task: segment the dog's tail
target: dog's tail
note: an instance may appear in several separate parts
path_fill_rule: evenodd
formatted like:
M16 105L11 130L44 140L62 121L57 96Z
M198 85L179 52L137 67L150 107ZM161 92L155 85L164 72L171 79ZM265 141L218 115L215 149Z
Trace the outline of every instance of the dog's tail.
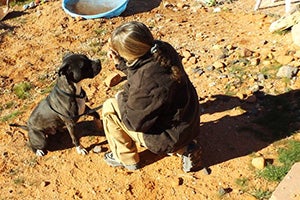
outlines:
M9 126L21 128L22 129L28 131L28 127L24 125L21 125L13 123L14 124L9 124Z

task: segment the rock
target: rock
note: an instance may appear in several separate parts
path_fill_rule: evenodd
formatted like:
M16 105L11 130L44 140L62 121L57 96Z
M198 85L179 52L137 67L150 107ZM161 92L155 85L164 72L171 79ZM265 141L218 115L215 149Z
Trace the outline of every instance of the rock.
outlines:
M300 11L298 10L296 10L296 11L290 14L284 16L279 19L271 24L269 28L269 31L272 32L278 31L282 31L289 28L293 26L299 22L300 22Z
M300 50L297 50L294 55L296 58L300 58Z
M289 64L294 59L293 56L285 55L281 56L278 56L276 59L280 64L285 65Z
M286 65L288 66L284 66L279 69L276 75L277 77L284 78L288 78L290 79L297 74L298 70L298 68L290 66Z
M254 52L246 48L244 48L242 52L242 57L248 57L252 56Z
M250 65L255 66L259 65L260 61L260 59L256 57L256 58L251 59L250 61Z
M112 87L116 85L121 82L122 78L120 74L115 72L115 73L110 74L104 81L105 85L108 87Z
M203 170L202 170L205 175L210 175L211 173L211 169L206 167L204 167Z
M187 61L191 64L196 64L197 62L197 60L195 56L194 56L190 57L191 58Z
M185 50L182 52L183 57L187 59L189 59L191 57L191 53L189 51Z
M243 93L239 92L235 95L241 100L243 100L245 96Z
M217 69L221 69L226 67L226 66L223 62L219 61L217 61L213 63L213 66Z
M94 147L93 150L94 153L98 153L102 152L102 147L99 145L98 145Z
M251 163L252 165L253 166L257 169L262 170L260 169L264 169L265 165L265 159L261 156L259 157L253 158Z
M260 88L258 84L255 84L249 88L252 94L253 93L259 91Z
M292 37L294 44L295 44L300 47L300 23L298 23L294 25L291 30Z
M48 181L42 181L40 185L41 187L45 187L49 185L51 183Z
M257 80L260 82L262 82L267 78L266 75L265 75L261 73L257 75Z

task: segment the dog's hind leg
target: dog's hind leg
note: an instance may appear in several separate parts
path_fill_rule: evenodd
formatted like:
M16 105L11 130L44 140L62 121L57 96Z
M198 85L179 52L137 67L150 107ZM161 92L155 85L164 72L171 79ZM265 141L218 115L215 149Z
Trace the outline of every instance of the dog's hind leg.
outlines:
M44 150L46 146L46 136L43 132L39 131L35 131L31 129L30 129L28 133L29 140L29 144L30 148L34 151L37 156L44 156L46 154Z
M66 125L67 128L70 136L74 145L75 145L77 153L83 155L84 155L88 154L87 150L81 146L79 141L77 137L75 135L75 124L71 122L67 122Z

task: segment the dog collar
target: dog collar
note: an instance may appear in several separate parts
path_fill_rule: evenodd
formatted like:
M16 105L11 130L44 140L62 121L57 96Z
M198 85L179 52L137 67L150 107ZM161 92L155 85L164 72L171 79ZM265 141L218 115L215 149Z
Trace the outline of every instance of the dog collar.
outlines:
M61 89L56 85L54 89L55 89L59 92L64 93L62 94L66 95L70 97L81 98L85 98L86 97L86 93L82 88L80 94L79 95L75 94L68 93L64 91Z

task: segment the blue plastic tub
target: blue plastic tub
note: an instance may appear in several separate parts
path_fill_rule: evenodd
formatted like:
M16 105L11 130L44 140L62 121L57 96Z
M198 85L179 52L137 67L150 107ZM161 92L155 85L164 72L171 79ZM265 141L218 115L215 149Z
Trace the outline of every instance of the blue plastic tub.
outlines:
M65 12L73 17L81 17L86 19L105 18L110 18L115 16L119 16L122 12L124 12L127 6L129 0L63 0L62 3L62 7Z

